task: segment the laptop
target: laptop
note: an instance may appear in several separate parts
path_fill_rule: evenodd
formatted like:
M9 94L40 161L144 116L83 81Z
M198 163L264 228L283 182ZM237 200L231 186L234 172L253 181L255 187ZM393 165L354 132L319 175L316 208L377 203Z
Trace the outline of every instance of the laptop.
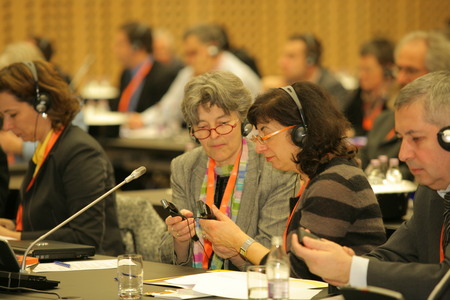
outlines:
M32 256L37 258L41 261L67 260L76 259L84 259L95 255L95 247L93 246L69 243L57 241L45 240L40 242L39 242L29 251L28 256ZM28 240L12 240L8 242L16 254L23 255L27 248L34 241Z
M60 281L49 280L44 276L38 275L28 274L20 272L20 267L16 258L15 254L6 240L0 239L0 290L7 289L13 289L28 288L42 290L53 289L57 287Z

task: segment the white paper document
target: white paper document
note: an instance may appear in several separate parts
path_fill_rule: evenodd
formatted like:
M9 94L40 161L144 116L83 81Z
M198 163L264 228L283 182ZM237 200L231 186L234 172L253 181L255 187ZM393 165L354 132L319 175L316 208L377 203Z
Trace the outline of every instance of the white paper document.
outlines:
M69 261L62 264L54 263L55 262L47 263L39 263L33 270L33 272L53 272L68 271L89 270L106 269L110 269L117 268L117 259L113 259L109 260L95 260L73 261Z
M157 281L144 281L148 284L164 284L164 282L176 286L192 289L192 291L207 295L237 299L247 299L247 278L246 272L241 272L220 271L216 272L210 272ZM327 287L327 283L316 281L290 278L290 299L310 299L320 292L321 288ZM167 298L174 299L183 299L196 298L196 296L192 295L188 298L177 296L176 293L170 293L169 289L167 292ZM158 294L157 297L166 298L165 295Z

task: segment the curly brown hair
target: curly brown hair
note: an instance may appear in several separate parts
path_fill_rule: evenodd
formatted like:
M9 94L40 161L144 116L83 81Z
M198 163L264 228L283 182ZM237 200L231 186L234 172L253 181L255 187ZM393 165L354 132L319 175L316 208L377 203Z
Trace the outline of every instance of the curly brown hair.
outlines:
M43 61L33 61L37 73L39 90L41 95L45 94L49 97L50 102L47 114L52 123L52 128L56 130L71 123L71 122L80 109L81 104L78 96L71 91L69 86L50 63ZM36 103L36 89L35 80L29 67L22 62L12 64L4 68L0 72L0 92L7 92L17 97L19 102L26 102L34 107Z
M315 84L307 82L297 82L292 85L302 105L304 115L307 128L307 133L303 141L303 147L296 157L293 153L293 160L297 165L297 169L311 178L317 174L320 165L327 163L333 157L343 157L351 160L355 160L356 148L349 143L345 137L346 130L350 128L350 124L341 112L337 109L336 104L325 90ZM272 121L276 121L284 126L299 125L303 125L300 116L299 110L296 104L291 97L283 90L279 88L270 90L256 98L255 102L251 107L248 114L248 119L251 124L255 125Z

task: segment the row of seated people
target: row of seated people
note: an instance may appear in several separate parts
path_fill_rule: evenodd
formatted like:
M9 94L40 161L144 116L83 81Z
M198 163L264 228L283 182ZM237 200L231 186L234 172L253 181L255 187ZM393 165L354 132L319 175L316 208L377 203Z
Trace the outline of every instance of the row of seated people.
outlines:
M375 39L364 44L360 49L359 72L358 77L359 87L353 92L347 91L335 76L322 65L323 48L319 39L312 34L296 34L291 36L284 46L279 62L280 77L267 76L260 80L258 68L253 60L230 46L229 38L223 27L212 24L203 24L190 27L183 36L184 65L174 54L174 42L166 31L159 29L153 31L145 23L131 22L121 26L116 34L113 50L123 69L120 79L120 96L111 102L111 109L130 113L126 127L133 129L144 128L154 128L157 135L176 133L183 123L180 107L184 86L192 76L215 70L224 70L232 72L242 79L255 96L263 90L303 81L313 82L325 88L336 100L340 109L352 124L352 130L346 133L347 136L368 136L367 145L358 153L364 170L369 164L371 159L386 155L390 158L396 157L399 150L399 142L393 130L393 115L392 104L400 88L419 76L429 72L449 69L450 42L442 33L417 31L410 33L400 40L396 48L391 42L385 39ZM2 145L8 152L23 153L29 158L34 147L22 148L20 140L2 133ZM0 57L0 66L17 61L40 59L33 55L28 58L23 55L13 60L10 51ZM400 165L404 178L412 180L412 175L404 164ZM44 53L49 53L48 48L42 47ZM40 46L40 39L35 39L36 43Z
M421 185L416 199L419 208L429 204L433 210L425 209L395 233L391 242L377 248L386 241L380 208L365 175L355 160L356 148L343 137L351 126L328 93L316 84L301 82L259 94L252 105L252 93L237 76L229 72L213 72L196 76L187 82L180 109L193 137L202 145L172 161L171 182L174 200L184 217L167 217L167 228L159 248L161 261L214 269L242 269L249 262L259 264L265 261L271 236L284 235L286 250L290 256L292 276L307 278L321 278L337 285L375 284L399 290L408 297L427 294L448 269L447 232L442 198L448 198L448 136L441 128L448 127L450 76L449 72L435 72L414 81L401 91L396 103L396 129L404 144L400 158L407 162ZM97 141L71 123L79 109L80 103L67 84L49 63L38 61L12 64L0 71L0 113L3 118L3 127L25 140L38 142L21 190L21 203L16 220L2 220L1 235L22 239L33 239L62 221L113 186L114 182L111 164ZM97 253L115 255L123 252L114 199L113 195L50 237L57 240L96 245ZM439 235L430 234L426 241L435 254L424 254L420 247L402 247L416 244L418 234L423 230L444 227L443 259L439 259ZM194 220L196 200L204 201L212 208L217 220ZM318 241L305 240L305 247L298 243L296 234L298 227L305 227L326 240ZM363 281L349 270L359 258L366 272ZM370 251L378 260L374 264L359 256ZM391 273L382 271L392 265L382 260L402 262ZM412 287L399 284L403 277L418 283ZM249 139L245 137L252 129L252 125L259 131ZM433 107L431 120L424 111L427 106ZM196 233L200 239L197 243L191 240ZM431 219L435 220L427 226L422 226ZM333 257L343 257L341 262Z

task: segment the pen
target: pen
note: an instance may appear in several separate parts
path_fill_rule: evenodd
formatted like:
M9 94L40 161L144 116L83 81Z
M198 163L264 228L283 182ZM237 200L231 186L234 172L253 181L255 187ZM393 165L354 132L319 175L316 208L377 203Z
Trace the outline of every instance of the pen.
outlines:
M54 261L54 265L55 264L68 268L70 268L70 264L59 261Z

